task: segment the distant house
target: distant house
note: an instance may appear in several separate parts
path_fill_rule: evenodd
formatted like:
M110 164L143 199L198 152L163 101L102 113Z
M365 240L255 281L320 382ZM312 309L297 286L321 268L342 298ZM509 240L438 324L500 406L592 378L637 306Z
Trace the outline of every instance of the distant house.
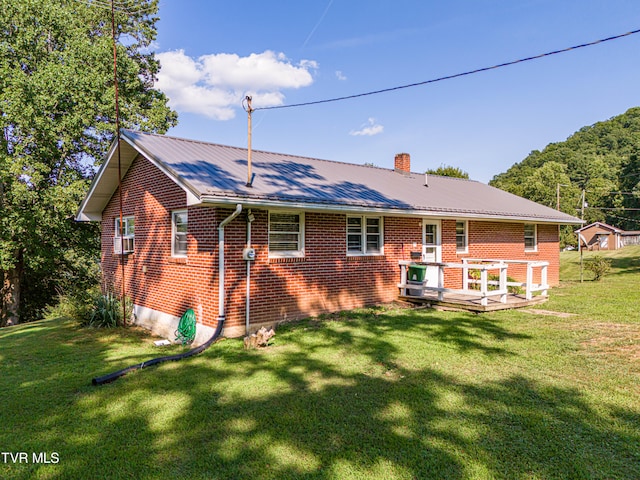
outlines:
M252 155L253 181L247 186L247 149L124 130L121 138L122 238L120 234L120 198L116 146L111 148L76 216L79 221L100 221L102 226L102 265L105 288L121 289L123 261L126 291L133 301L138 323L169 332L187 307L196 310L200 329L205 332L223 320L225 336L240 336L261 326L322 313L392 301L398 297L399 263L417 259L439 262L458 262L467 257L549 262L547 282L553 286L559 281L559 224L581 224L579 219L475 181L411 173L409 154L396 155L394 168L382 168L258 151ZM461 271L446 271L445 285L460 283Z
M640 231L625 231L601 222L596 222L576 230L580 243L581 248L589 250L615 250L628 245L636 245L640 244Z

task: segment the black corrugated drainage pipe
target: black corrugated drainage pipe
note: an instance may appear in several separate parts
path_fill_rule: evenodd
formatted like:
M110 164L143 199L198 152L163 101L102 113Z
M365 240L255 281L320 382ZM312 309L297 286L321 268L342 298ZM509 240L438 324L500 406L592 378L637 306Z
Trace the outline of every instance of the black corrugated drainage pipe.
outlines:
M176 361L196 355L202 352L215 342L221 333L223 327L224 319L221 321L219 320L213 335L208 341L201 345L180 354L165 356L156 358L134 365L130 366L118 371L100 377L92 378L92 385L100 385L112 382L128 373L145 367L154 365L169 361Z
M215 332L207 342L184 353L155 358L123 369L101 377L92 378L92 385L100 385L111 382L132 371L140 369L168 361L176 361L196 355L208 348L221 334L225 319L225 312L224 301L225 297L224 280L224 227L242 212L242 205L238 203L233 213L218 225L219 237L219 313L218 320Z

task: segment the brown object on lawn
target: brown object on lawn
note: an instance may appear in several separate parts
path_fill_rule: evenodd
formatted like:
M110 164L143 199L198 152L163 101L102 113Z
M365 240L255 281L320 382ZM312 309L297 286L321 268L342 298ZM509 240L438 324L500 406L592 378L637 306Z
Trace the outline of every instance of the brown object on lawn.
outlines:
M263 347L267 346L270 339L275 336L275 332L273 328L267 330L265 327L261 327L257 332L245 337L244 340L244 345L245 349Z

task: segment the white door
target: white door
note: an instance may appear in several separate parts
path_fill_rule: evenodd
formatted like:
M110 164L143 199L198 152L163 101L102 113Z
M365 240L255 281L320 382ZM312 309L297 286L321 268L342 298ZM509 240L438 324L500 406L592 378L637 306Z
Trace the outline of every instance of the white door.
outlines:
M422 255L422 261L427 262L442 262L441 253L440 221L436 220L430 220L424 219L423 224ZM439 267L431 265L426 268L426 286L438 287L438 275Z

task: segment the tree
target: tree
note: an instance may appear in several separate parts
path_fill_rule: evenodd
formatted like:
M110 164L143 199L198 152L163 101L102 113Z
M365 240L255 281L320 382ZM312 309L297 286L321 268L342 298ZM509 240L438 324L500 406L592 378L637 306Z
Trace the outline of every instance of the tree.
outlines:
M469 179L468 173L464 171L457 167L442 164L436 169L429 169L424 173L442 176L453 177L458 178Z
M0 124L3 134L0 140L0 326L34 316L34 311L20 311L25 304L37 309L53 297L57 288L74 282L97 256L97 226L77 225L72 219L98 163L114 138L114 82L110 10L103 8L104 3L72 0L0 0ZM155 37L157 0L129 0L126 11L117 11L115 26L118 48L118 88L120 93L122 126L161 133L176 123L177 117L167 106L167 97L152 87L159 65L149 48Z
M640 142L640 107L635 107L613 118L582 128L565 141L547 145L543 151L534 151L522 161L512 166L508 171L495 176L491 181L490 185L550 206L556 207L558 188L560 184L560 211L576 216L581 209L580 193L584 188L586 203L584 218L587 223L602 221L624 229L636 230L640 228L640 185L638 153ZM567 227L564 237L567 241L572 236Z
M624 192L622 203L624 208L628 209L621 221L621 228L632 230L639 230L640 228L640 192L640 157L638 151L630 155L628 160L624 165L621 172L620 190Z

